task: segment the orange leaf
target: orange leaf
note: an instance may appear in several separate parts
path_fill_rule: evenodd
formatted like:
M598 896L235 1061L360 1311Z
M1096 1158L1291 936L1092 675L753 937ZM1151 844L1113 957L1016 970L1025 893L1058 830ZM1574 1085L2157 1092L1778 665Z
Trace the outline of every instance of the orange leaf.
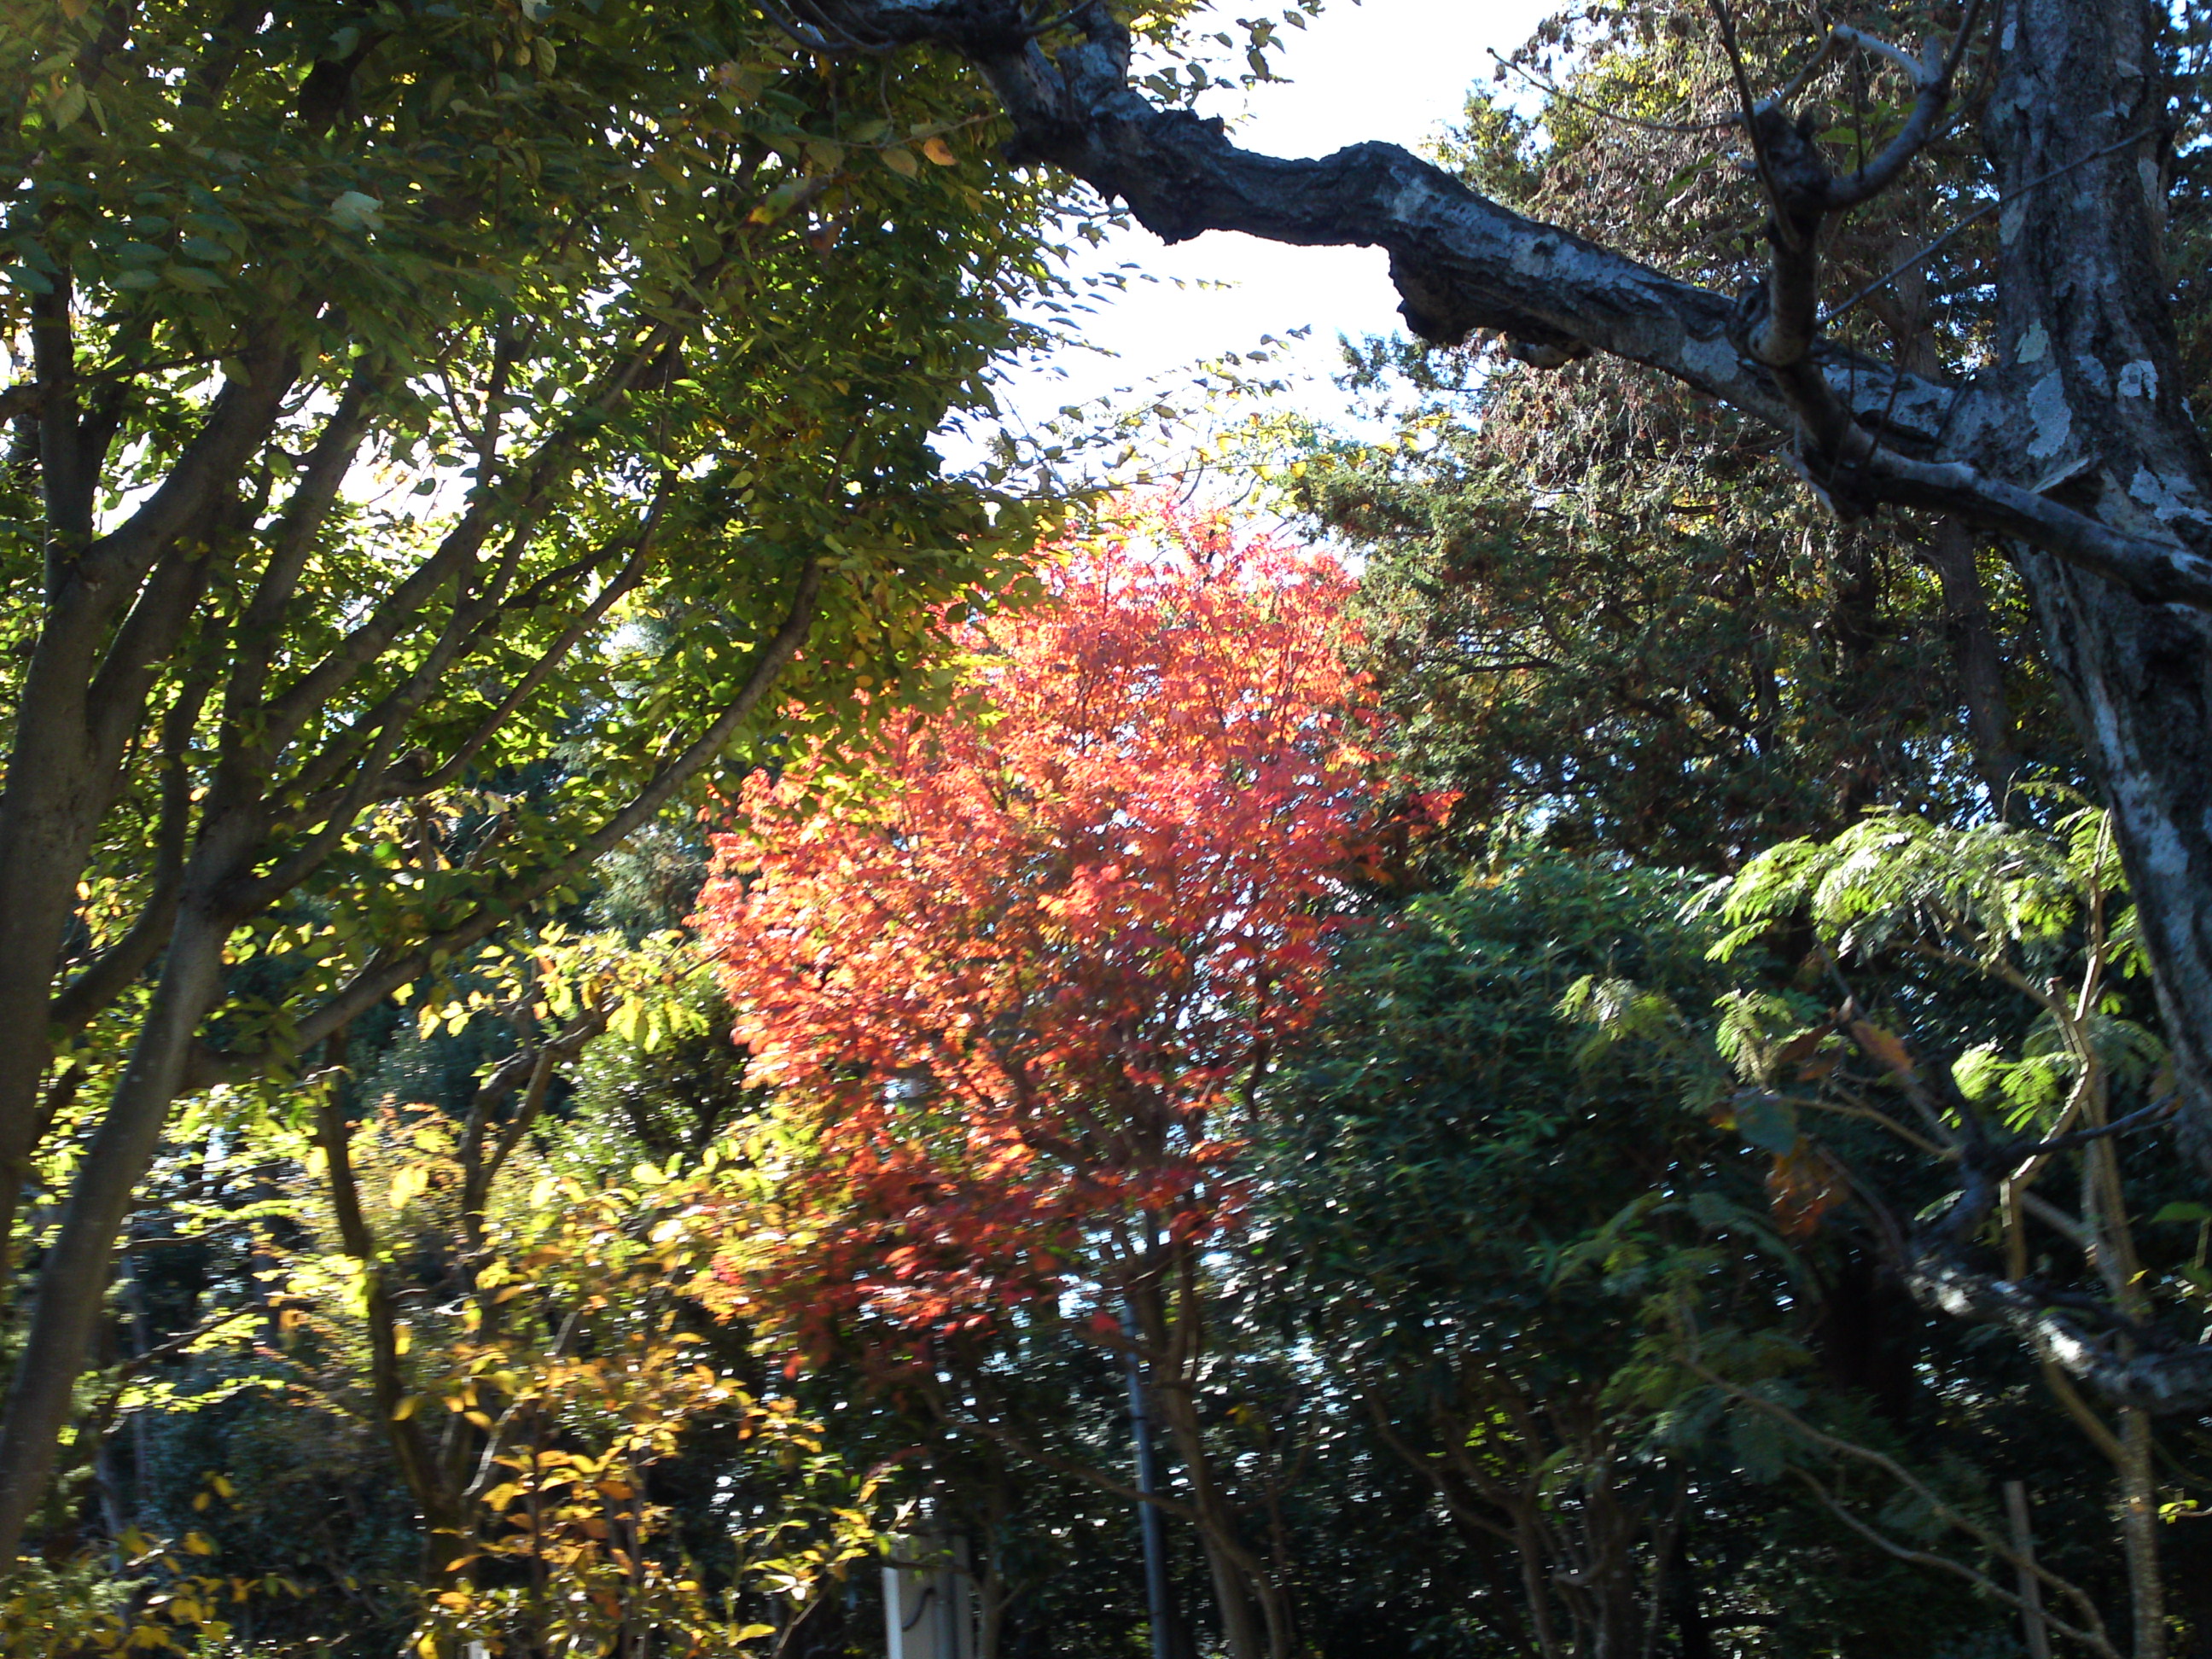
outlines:
M1911 1079L1915 1074L1914 1063L1903 1042L1893 1034L1863 1020L1853 1020L1850 1028L1851 1035L1864 1053L1901 1079Z

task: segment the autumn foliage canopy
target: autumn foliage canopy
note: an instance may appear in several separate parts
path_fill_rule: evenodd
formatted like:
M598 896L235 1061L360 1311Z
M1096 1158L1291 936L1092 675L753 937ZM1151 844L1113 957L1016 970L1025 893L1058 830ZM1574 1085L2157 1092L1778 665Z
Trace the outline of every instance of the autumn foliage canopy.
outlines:
M1010 1307L1083 1287L1103 1293L1157 1233L1191 1240L1233 1224L1240 1201L1238 1120L1275 1044L1310 1018L1322 988L1329 904L1374 824L1385 790L1369 691L1346 664L1347 575L1332 558L1233 533L1224 520L1155 505L1060 550L1045 603L975 625L973 679L982 712L895 720L885 728L867 799L816 811L827 770L803 763L747 790L700 908L757 1081L776 1089L789 1132L773 1200L781 1225L732 1246L720 1268L724 1296L820 1349L836 1334L889 1353L988 1331Z

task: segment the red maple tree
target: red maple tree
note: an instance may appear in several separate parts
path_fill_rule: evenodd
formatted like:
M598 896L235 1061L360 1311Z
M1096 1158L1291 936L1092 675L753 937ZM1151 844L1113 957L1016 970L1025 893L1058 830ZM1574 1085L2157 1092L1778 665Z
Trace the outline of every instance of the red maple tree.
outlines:
M720 1267L726 1303L797 1332L808 1349L856 1345L882 1361L990 1331L1013 1305L1086 1293L1100 1319L1132 1296L1155 1308L1170 1265L1235 1221L1243 1200L1239 1121L1277 1043L1312 1018L1342 882L1386 798L1369 690L1346 665L1348 575L1332 557L1235 531L1225 518L1156 503L1057 550L1044 603L973 626L981 715L888 719L867 783L822 806L839 773L805 763L747 787L699 910L757 1082L771 1085L805 1148L780 1176L772 1236L749 1237Z

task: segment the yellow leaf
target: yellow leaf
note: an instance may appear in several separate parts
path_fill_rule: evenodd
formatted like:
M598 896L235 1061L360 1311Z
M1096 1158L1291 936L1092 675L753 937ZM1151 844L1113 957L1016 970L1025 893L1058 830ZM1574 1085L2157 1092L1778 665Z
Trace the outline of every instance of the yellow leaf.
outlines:
M210 1484L217 1494L227 1500L235 1498L235 1487L226 1476L216 1474L210 1480Z
M776 1632L774 1626L763 1624L754 1624L742 1628L736 1633L736 1640L749 1641L775 1635Z
M950 167L957 164L957 156L941 137L931 137L921 146L923 155L935 165Z
M464 1413L465 1419L478 1428L488 1431L493 1427L493 1419L483 1412L473 1410Z
M522 1488L519 1482L506 1482L494 1487L485 1493L482 1500L485 1506L495 1511L502 1510L521 1493Z
M404 1421L414 1415L421 1399L421 1395L409 1395L400 1401L392 1412L392 1421Z
M184 1546L188 1553L196 1555L212 1555L216 1549L213 1541L197 1531L188 1531L184 1539Z

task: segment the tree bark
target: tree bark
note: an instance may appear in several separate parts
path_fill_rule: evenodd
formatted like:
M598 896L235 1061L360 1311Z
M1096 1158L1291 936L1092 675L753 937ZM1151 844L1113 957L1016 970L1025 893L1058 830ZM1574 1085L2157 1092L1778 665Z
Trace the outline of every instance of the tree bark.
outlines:
M2060 486L2102 518L2138 532L2212 524L2212 468L2180 397L2180 365L2163 270L2156 131L2069 175L2065 188L2023 191L2022 181L2157 124L2165 88L2156 83L2158 15L2128 0L2043 0L2008 11L2000 38L2000 73L1986 123L2008 205L2000 220L1999 380L2010 401L2033 417L2028 458L2066 478ZM2197 1163L2212 1169L2212 618L2197 608L2156 604L2036 548L2022 548L2019 560L2041 621L2047 651L2113 817L2186 1104L2182 1131Z
M2134 1659L2166 1659L2167 1645L2162 1576L2157 1534L2160 1524L2152 1425L2148 1415L2137 1409L2121 1413L2120 1436L2124 1450L2119 1482L2120 1529L2128 1566Z
M75 344L68 331L65 314L36 328L38 385L45 398L40 459L49 523L45 612L20 694L0 805L0 1180L15 1187L26 1179L42 1123L38 1104L52 1050L47 1022L54 976L91 843L118 787L119 771L154 674L197 598L197 581L146 582L149 574L189 532L210 529L251 452L264 439L295 376L295 366L265 351L254 353L251 374L228 384L161 489L116 530L94 540L91 513L107 439L76 411Z

